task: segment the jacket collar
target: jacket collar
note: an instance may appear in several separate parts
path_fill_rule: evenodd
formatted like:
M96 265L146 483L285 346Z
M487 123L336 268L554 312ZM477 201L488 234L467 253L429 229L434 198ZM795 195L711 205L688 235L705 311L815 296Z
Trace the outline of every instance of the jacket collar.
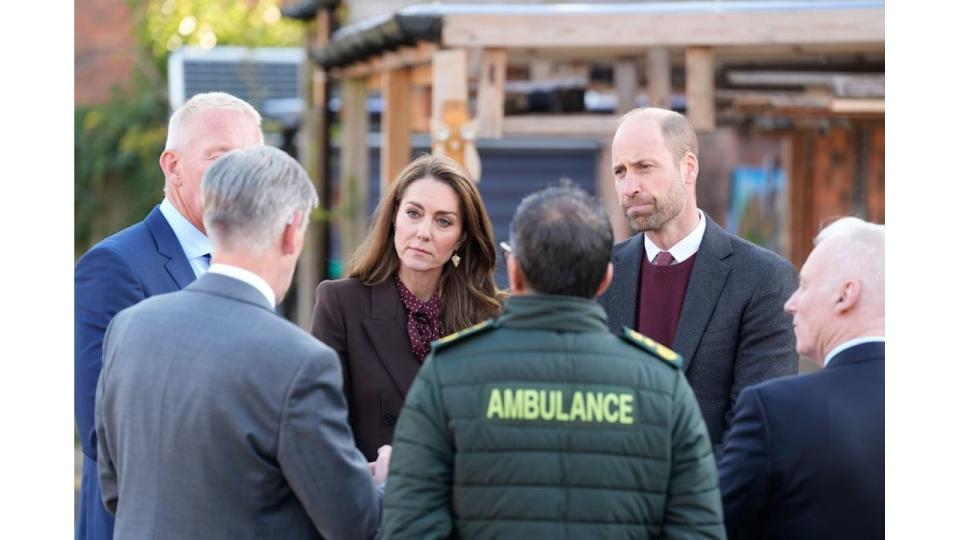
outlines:
M536 294L510 297L505 301L499 322L501 326L526 329L539 329L569 332L608 332L607 317L603 309L596 301L570 296Z
M158 253L168 259L164 264L164 268L181 289L185 287L197 278L173 230L157 205L148 215L144 221L155 241Z
M840 366L849 365L861 362L873 360L881 360L885 359L885 341L872 341L853 346L843 350L835 355L824 369L832 369Z
M370 286L370 317L362 320L361 323L367 336L384 368L394 383L399 393L403 396L411 385L421 365L412 352L409 337L407 333L407 315L392 277L377 285Z
M203 292L216 295L261 307L271 313L275 313L265 296L252 285L238 279L221 274L213 273L206 273L187 286L185 290Z

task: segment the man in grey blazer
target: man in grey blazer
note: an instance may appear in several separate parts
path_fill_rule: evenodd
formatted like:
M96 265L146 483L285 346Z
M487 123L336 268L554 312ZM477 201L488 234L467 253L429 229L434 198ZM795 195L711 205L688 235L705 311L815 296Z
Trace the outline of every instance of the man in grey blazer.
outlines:
M116 515L115 537L160 539L365 538L375 535L380 517L380 495L365 459L354 446L341 387L340 363L334 351L274 313L275 302L287 292L302 245L309 213L317 204L317 193L305 172L293 159L275 148L259 147L226 153L210 166L203 179L204 223L214 248L210 271L182 291L155 296L117 314L106 331L102 374L97 387L95 423L99 443L98 464L104 505Z
M616 331L626 325L672 348L683 357L683 370L697 398L717 456L725 433L731 424L734 401L742 388L768 379L798 373L798 362L791 319L781 308L797 285L797 270L784 258L726 232L697 207L698 143L694 128L684 116L669 110L649 108L628 112L622 119L612 142L612 165L618 197L632 229L641 233L613 247L614 279L606 294L598 299L607 311L610 328Z

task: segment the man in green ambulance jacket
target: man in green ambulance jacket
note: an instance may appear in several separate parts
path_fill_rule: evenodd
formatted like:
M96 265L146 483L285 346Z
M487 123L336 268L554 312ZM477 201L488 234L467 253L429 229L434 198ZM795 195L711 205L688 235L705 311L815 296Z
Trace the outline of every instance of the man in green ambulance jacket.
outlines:
M627 328L619 336L609 332L603 308L593 300L611 281L612 230L608 218L595 199L566 183L531 194L522 201L511 224L507 270L513 296L505 302L502 316L436 342L405 400L395 434L382 526L385 538L690 538L725 538L712 446L695 398L680 369L683 360L669 349Z

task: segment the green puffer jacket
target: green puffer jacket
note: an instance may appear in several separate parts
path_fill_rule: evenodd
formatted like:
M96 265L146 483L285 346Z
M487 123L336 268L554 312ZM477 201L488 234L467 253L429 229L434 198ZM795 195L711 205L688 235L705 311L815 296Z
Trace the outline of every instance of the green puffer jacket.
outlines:
M407 395L396 429L384 504L382 531L385 538L572 538L724 538L721 502L711 444L696 401L673 352L630 330L620 337L608 332L605 313L596 302L572 297L537 295L508 298L502 316L437 342Z

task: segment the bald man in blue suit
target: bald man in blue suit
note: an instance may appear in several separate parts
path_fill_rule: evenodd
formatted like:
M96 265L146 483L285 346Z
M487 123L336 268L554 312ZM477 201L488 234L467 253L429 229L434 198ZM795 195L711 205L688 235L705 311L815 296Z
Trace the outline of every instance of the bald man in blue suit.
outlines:
M884 537L884 383L885 379L884 226L844 217L823 230L817 238L816 246L800 272L800 286L785 304L785 311L793 317L798 352L825 366L819 372L777 379L746 388L737 400L734 420L725 444L719 470L728 538L735 539L871 539Z
M200 182L205 169L216 157L232 149L263 144L260 114L244 101L228 94L216 92L196 95L177 110L170 119L166 147L159 160L165 177L165 199L147 215L145 220L107 238L90 249L75 266L75 414L84 457L76 535L77 540L103 540L112 538L114 520L102 503L97 470L97 443L94 424L94 400L102 359L102 340L108 324L116 313L148 297L182 289L209 268L210 246L203 227Z

